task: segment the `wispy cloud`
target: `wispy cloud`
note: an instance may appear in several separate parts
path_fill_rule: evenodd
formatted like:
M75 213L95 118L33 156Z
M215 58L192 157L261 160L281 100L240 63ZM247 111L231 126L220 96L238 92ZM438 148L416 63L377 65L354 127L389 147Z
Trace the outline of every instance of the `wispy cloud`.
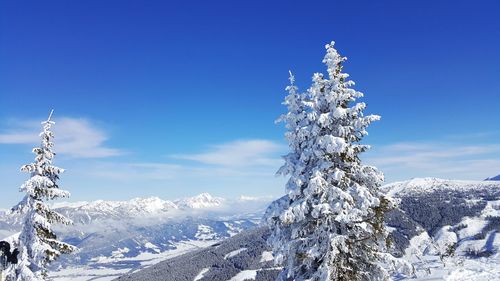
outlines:
M241 140L208 146L205 152L190 154L180 154L173 156L159 158L155 161L115 161L111 159L73 162L67 162L68 173L64 177L70 184L76 186L93 186L90 188L106 187L99 192L106 190L138 190L145 194L154 194L167 197L206 192L227 196L238 196L244 193L252 196L265 194L277 196L283 192L285 178L274 176L277 170L283 162L280 156L286 151L286 147L279 143L268 140L257 139L255 140Z
M398 180L416 177L429 177L427 176L455 179L472 179L480 180L493 175L500 173L500 144L480 144L470 145L451 142L407 142L375 147L365 158L367 162L376 166L385 172L388 180Z
M208 151L197 154L186 154L172 155L171 157L178 159L190 160L204 164L210 165L238 167L247 166L275 166L282 162L275 154L284 148L282 146L274 142L267 140L255 139L257 140L242 140L211 146Z
M196 154L181 154L171 155L163 161L153 162L108 162L95 165L92 169L88 170L93 176L119 180L164 180L203 179L213 181L220 181L220 177L225 177L243 181L250 177L264 177L273 178L275 172L283 162L280 156L285 148L281 145L275 142L268 140L256 139L254 140L241 140L215 145L211 145L207 151ZM188 162L178 161L179 160L188 160Z
M102 178L119 182L130 181L141 181L145 182L152 181L167 181L186 175L187 168L179 165L165 163L143 162L145 163L137 162L138 163L130 162L94 162L90 167L86 167L85 172L89 178Z
M54 125L53 130L56 137L55 145L55 149L58 154L63 155L80 158L101 158L119 155L123 153L121 150L107 147L105 143L108 137L104 130L96 126L86 119L80 118L74 118L63 117L55 119L57 125ZM16 121L10 124L9 128L0 131L0 144L22 144L37 145L40 141L38 135L41 129L40 122L30 120L26 121Z

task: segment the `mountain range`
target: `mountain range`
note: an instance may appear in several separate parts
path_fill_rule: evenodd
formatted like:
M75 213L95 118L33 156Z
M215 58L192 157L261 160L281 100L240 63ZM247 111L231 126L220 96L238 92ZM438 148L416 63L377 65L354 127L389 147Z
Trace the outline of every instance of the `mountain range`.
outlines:
M106 201L100 200L91 202L59 203L53 205L54 209L71 219L75 223L70 226L53 226L60 239L80 248L76 254L64 255L52 265L53 279L58 280L88 280L92 278L99 280L108 280L127 272L131 272L160 261L168 257L212 244L235 235L244 230L255 227L260 221L262 214L271 200L247 197L230 200L212 196L206 192L197 196L171 201L155 197L134 199L127 201ZM3 211L0 215L0 239L15 235L21 228L21 216ZM83 271L85 276L81 276Z
M101 201L70 203L57 203L53 207L73 220L75 225L56 228L56 232L63 240L79 247L79 253L64 256L51 266L51 276L55 281L70 280L155 280L178 280L201 281L214 280L229 281L250 280L265 281L274 280L280 269L272 263L272 254L265 242L269 233L261 217L271 216L287 205L288 200L286 196L273 202L268 198L263 199L244 197L237 199L223 199L204 193L194 197L170 201L155 197L134 199L127 201ZM414 264L417 280L441 279L460 280L493 280L500 275L500 239L497 234L500 230L500 181L459 181L424 178L389 184L381 189L400 203L399 207L387 214L386 221L392 243L391 251L394 256L406 259ZM0 238L14 235L20 228L21 217L0 210ZM394 280L403 280L411 276L397 275Z
M500 272L500 239L497 235L500 231L500 182L455 181L432 178L424 178L385 185L382 190L399 202L399 207L386 215L386 224L390 232L393 255L411 262L414 266L413 274L404 275L393 272L393 280L446 280L450 281L467 280L499 280ZM274 281L281 269L272 263L272 254L265 242L269 234L267 227L262 226L247 231L206 248L194 251L168 259L143 270L120 277L118 281L163 281L167 275L170 281L207 281L211 280L232 281L254 280L259 281ZM286 195L269 206L265 216L271 216L287 204L288 199Z

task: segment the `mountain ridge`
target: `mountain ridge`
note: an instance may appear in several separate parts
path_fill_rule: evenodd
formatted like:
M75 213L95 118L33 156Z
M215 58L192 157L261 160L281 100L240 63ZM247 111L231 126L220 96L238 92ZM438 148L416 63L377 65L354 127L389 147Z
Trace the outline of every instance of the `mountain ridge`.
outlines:
M498 175L493 177L487 178L486 177L485 181L500 181L500 174Z
M124 274L136 272L167 259L177 259L176 255L204 249L210 251L210 245L232 241L227 243L241 243L231 238L261 225L263 215L272 216L287 205L286 196L271 203L269 198L257 198L245 196L235 199L225 199L205 194L171 201L156 197L136 198L126 201L110 201L100 200L88 202L58 203L54 205L57 210L75 221L75 226L56 228L57 232L63 240L80 247L81 252L76 255L66 255L53 265L53 276L56 281L63 281L75 278L85 279L114 278ZM458 181L429 178L418 178L412 180L387 184L381 189L391 194L400 202L400 209L391 213L386 219L394 245L393 254L402 257L408 256L409 251L420 251L424 257L431 257L435 267L436 261L431 245L434 239L441 250L451 243L456 243L456 255L462 259L468 255L485 255L489 262L496 255L498 246L489 247L500 242L492 233L500 232L498 214L500 207L500 182ZM269 260L270 253L263 238L264 233L244 235L245 244L240 247L227 246L228 252L221 251L217 255L218 264L227 266L227 272L222 268L212 270L210 265L200 261L204 268L190 268L198 273L204 272L202 280L209 280L215 276L236 276L235 274L255 274L257 280L274 280L276 269ZM12 234L18 229L20 221L9 221L0 213L0 235ZM186 261L181 259L173 263L191 265ZM255 244L251 243L252 235L259 240ZM260 270L261 263L270 269Z
M90 272L97 276L106 276L112 272L116 273L133 271L160 261L166 257L209 245L237 234L258 224L263 210L268 204L267 200L224 199L204 193L196 196L171 201L161 199L157 197L137 198L125 201L111 201L99 200L87 202L59 202L53 205L53 209L74 221L73 225L68 226L54 225L54 229L59 239L76 246L81 250L77 254L65 255L51 265L51 271L55 280L71 280L76 277L74 272ZM0 239L11 237L20 230L23 216L7 212L0 215Z
M392 254L410 261L415 265L415 276L393 275L394 280L479 280L484 281L495 280L500 274L500 239L496 233L500 232L500 182L488 183L477 181L457 181L432 178L420 178L388 184L381 189L392 194L399 203L399 208L388 213L385 220L394 246ZM245 231L238 235L223 241L210 247L169 259L147 268L131 274L126 274L115 280L134 281L161 281L167 275L170 281L196 280L200 281L219 280L240 280L275 281L280 268L275 266L269 258L270 251L265 241L270 232L264 228L256 230ZM287 207L288 197L284 196L270 204L265 216L271 217L279 214L279 210Z

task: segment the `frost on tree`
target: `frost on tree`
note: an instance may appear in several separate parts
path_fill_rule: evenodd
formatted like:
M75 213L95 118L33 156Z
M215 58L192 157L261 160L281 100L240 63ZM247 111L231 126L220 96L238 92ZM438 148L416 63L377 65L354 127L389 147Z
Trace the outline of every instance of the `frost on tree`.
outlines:
M360 157L361 153L369 149L369 145L359 144L367 133L366 129L372 122L381 119L376 115L364 116L365 103L355 101L364 95L353 89L354 82L348 79L348 74L342 72L342 65L346 58L339 55L333 43L326 45L326 54L323 60L327 68L328 76L318 73L313 74L312 85L305 94L299 94L292 75L290 77L291 85L287 87L288 94L284 102L289 111L277 120L285 123L287 130L285 136L289 143L290 153L285 156L285 164L277 173L290 176L286 188L289 200L285 206L275 212L267 220L273 232L268 242L272 245L276 262L283 265L284 270L278 279L284 280L385 280L389 278L388 272L381 265L383 260L388 258L385 252L387 235L383 222L384 213L391 205L390 201L381 195L379 188L384 179L383 174L374 167L361 164Z
M75 247L63 242L59 241L52 229L52 224L57 223L68 225L72 222L62 215L50 209L45 201L61 198L66 198L70 196L69 192L59 188L58 184L59 176L64 170L51 164L54 157L52 137L54 136L50 128L56 123L51 120L52 111L48 119L42 123L43 130L40 134L41 140L41 145L32 149L35 156L35 161L21 167L21 171L30 173L30 178L22 185L20 190L26 193L24 198L13 210L24 214L23 226L18 241L20 251L18 264L8 272L9 280L44 280L47 276L47 265L56 259L62 254L70 253L76 249Z

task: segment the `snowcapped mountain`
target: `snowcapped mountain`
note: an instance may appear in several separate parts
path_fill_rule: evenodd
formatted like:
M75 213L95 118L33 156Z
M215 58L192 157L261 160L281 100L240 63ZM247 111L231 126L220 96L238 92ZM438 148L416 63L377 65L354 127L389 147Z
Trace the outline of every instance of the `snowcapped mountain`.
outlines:
M477 195L475 192L497 193L499 184L494 182L476 181L447 180L435 178L416 178L407 181L397 182L386 185L382 187L382 190L388 194L389 196L398 197L413 195L420 193L452 192L465 193L470 193L470 196Z
M145 280L158 281L162 281L166 280L173 281L187 280L202 281L226 281L230 280L235 281L249 280L262 281L275 281L280 269L281 268L273 266L273 257L271 252L267 249L266 240L269 234L268 227L261 227L248 230L242 233L206 248L186 253L180 256L168 259L138 272L125 274L116 280L122 281L141 281Z
M176 204L170 201L161 199L157 197L152 197L148 198L136 198L129 201L107 201L99 200L91 202L63 203L54 204L54 208L71 218L75 223L89 223L94 220L132 218L136 217L161 216L173 212L179 208Z
M271 261L272 255L265 242L268 232L266 228L255 229L264 213L268 216L286 206L288 200L286 196L270 204L269 200L247 197L230 200L203 195L180 200L168 201L154 197L124 201L104 201L58 204L57 208L75 221L75 225L58 230L64 240L80 247L81 251L77 254L65 257L55 264L52 276L58 281L67 280L111 280L123 275L120 280L165 280L166 275L170 281L183 280L243 280L270 281L275 279L279 270ZM500 181L460 181L424 178L389 184L381 188L399 202L399 208L390 212L385 218L393 245L393 255L407 259L416 266L416 280L497 280L500 273ZM0 214L0 234L14 231L18 228L17 221ZM398 276L395 280L406 280L405 276Z
M488 181L465 181L445 180L433 178L423 178L390 184L383 187L388 194L400 201L399 209L390 212L386 218L386 223L392 231L391 236L396 248L395 254L411 261L419 269L418 275L423 279L427 278L432 279L426 271L436 280L442 279L451 280L497 280L500 275L500 237L496 234L500 233L500 182Z
M203 193L193 197L175 201L176 205L182 208L192 209L209 208L220 207L224 202L224 198L214 197L207 193Z
M0 209L0 239L2 239L9 236L18 231L19 227L19 225L14 225L14 223L12 219L5 219L8 217L9 211L9 210Z
M399 208L388 213L385 219L393 246L392 254L410 261L415 267L415 280L447 280L451 281L468 280L499 280L500 272L500 191L500 182L463 181L445 180L434 178L419 178L406 181L393 183L382 187L383 191L390 195L399 202ZM223 265L227 270L222 272L218 269L220 265L227 262L217 258L212 265L203 263L203 267L191 268L190 272L176 268L176 274L172 281L188 279L194 273L203 271L204 280L213 280L214 276L224 276L223 280L234 280L244 275L250 280L267 281L275 280L277 273L276 268L272 263L268 263L264 257L268 255L269 248L263 242L245 246L251 255L241 256L232 261L232 265ZM147 270L124 276L121 280L139 280L153 272L162 272L167 275L174 270L167 265L181 263L188 258L201 261L208 251L184 255L161 263ZM285 196L273 202L265 212L264 219L275 215L288 204L288 197ZM234 248L241 244L237 236L226 241L223 245ZM396 275L393 280L413 279L408 276ZM260 234L254 238L244 238L262 241ZM147 280L160 280L152 277Z
M392 234L398 242L401 250L405 251L407 244L412 238L425 232L432 238L444 229L456 228L461 230L469 228L468 234L472 237L462 236L461 242L468 240L474 240L492 230L499 231L498 217L500 217L500 182L443 180L434 178L421 178L402 182L398 182L384 186L383 190L390 196L400 201L399 209L389 213L386 222L389 227L395 228Z
M500 181L500 173L499 175L485 179L485 181Z
M76 246L80 249L78 253L71 255L65 255L53 265L53 269L58 269L54 276L58 280L71 280L75 277L71 272L91 272L97 277L110 278L115 274L120 274L136 270L142 267L156 263L172 255L207 246L221 240L235 235L258 224L262 214L269 200L245 200L237 199L231 200L214 197L206 192L195 197L171 201L155 197L134 199L127 201L102 201L67 203L58 203L53 206L56 210L74 221L74 226L55 226L55 231L62 240ZM17 215L11 215L6 212L0 212L0 241L20 230L21 218Z

